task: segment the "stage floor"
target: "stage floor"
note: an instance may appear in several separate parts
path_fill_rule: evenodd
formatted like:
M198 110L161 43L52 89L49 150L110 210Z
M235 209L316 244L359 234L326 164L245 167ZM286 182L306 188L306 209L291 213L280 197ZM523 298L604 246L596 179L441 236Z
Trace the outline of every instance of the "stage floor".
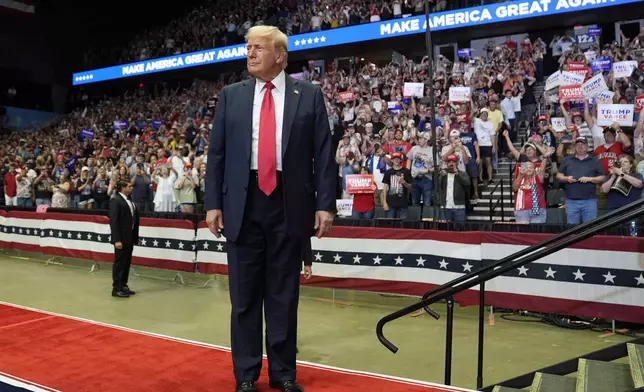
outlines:
M24 259L0 256L0 301L4 302L162 335L220 346L229 347L229 306L226 278L219 277L205 288L198 287L206 282L202 275L183 274L186 286L171 281L173 272L142 268L134 268L141 277L131 275L130 285L138 294L126 300L111 298L111 265L104 265L96 272L89 274L90 264L82 261L64 261L64 265L44 265L42 258ZM384 332L401 349L395 356L379 344L375 335L375 326L380 317L414 300L410 298L383 296L376 294L303 287L300 304L299 335L299 360L325 365L430 382L442 383L444 371L445 320L436 321L428 316L409 317L390 324ZM598 332L565 330L539 323L522 323L502 320L497 313L494 326L486 326L485 386L548 365L628 340L621 336L601 337ZM477 308L456 308L452 384L467 388L475 388L477 337ZM444 315L446 306L438 305L435 310Z

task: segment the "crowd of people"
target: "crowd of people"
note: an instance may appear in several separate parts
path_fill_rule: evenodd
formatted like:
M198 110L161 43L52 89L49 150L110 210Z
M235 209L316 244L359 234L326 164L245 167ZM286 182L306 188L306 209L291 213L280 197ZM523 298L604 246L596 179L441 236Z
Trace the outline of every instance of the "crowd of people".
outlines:
M84 96L84 105L62 122L35 133L13 135L7 144L0 147L0 157L10 170L4 177L5 204L25 206L46 204L55 207L104 208L118 180L126 177L134 184L133 198L143 210L197 212L203 199L205 160L218 92L222 85L196 84L183 90L164 91L158 96L133 94L115 98L105 98L93 104ZM373 174L375 193L356 196L353 207L355 217L372 218L376 206L382 206L390 217L406 218L409 201L416 205L431 206L433 196L433 148L429 118L432 109L428 99L429 85L416 97L405 96L405 84L427 81L427 59L420 62L405 59L382 66L358 61L346 69L328 70L323 76L312 66L298 76L319 85L325 93L330 125L337 141L336 160L339 166L339 198L354 198L345 191L346 175L363 172ZM488 52L485 57L460 59L453 63L442 56L437 62L433 82L436 105L437 159L441 161L439 202L453 220L465 220L465 206L480 197L479 186L489 183L506 146L496 142L496 134L506 128L515 139L520 113L527 113L523 119L527 121L536 104L532 89L537 80L539 56L545 46L540 40L533 42L526 40L520 50L511 42ZM465 100L450 99L450 89L460 87L472 90Z
M614 210L642 197L644 166L644 117L639 112L644 101L644 84L633 75L644 74L644 29L635 37L620 36L621 45L617 41L604 44L579 45L572 37L555 37L550 46L560 65L560 70L550 77L544 97L548 108L538 118L527 142L520 151L510 146L511 154L519 161L512 187L516 190L515 211L517 221L531 223L546 222L546 206L545 188L560 188L564 194L566 215L568 224L576 224L594 219L600 210ZM582 76L576 85L555 81L563 74L575 73ZM632 116L625 119L606 115L616 108L624 110ZM629 62L626 74L621 68ZM620 107L602 106L614 104L625 105ZM591 88L592 85L605 87Z
M335 0L318 0L307 2L299 0L267 0L220 1L209 0L166 25L160 26L155 25L136 36L129 44L121 47L94 46L86 52L84 58L85 65L88 69L184 53L242 43L246 32L254 25L270 25L279 27L286 35L291 35L398 18L424 13L424 0L395 0L373 1L362 0L350 2ZM432 12L482 5L482 0L430 0Z
M330 125L337 144L335 159L338 166L338 199L351 199L354 218L374 218L376 209L382 208L388 217L407 219L409 206L441 206L447 219L459 221L467 219L467 208L477 202L486 186L492 183L500 160L518 160L513 180L515 216L518 223L542 223L546 221L546 190L564 187L569 224L586 221L597 215L597 209L613 209L640 197L644 170L644 120L636 115L634 124L598 125L596 101L570 102L557 98L559 88L545 92L546 110L534 115L538 105L533 86L543 81L544 56L556 55L564 72L574 63L592 61L577 44L567 45L565 51L556 52L566 37L557 37L549 46L540 39L526 39L488 48L482 57L462 58L452 62L441 56L436 62L432 83L436 107L430 107L427 59L415 62L408 58L380 66L355 59L348 68L328 69L322 74L312 65L297 76L318 84L325 94ZM164 90L155 96L138 93L91 102L87 98L84 105L59 122L35 133L13 134L0 149L5 204L23 206L42 205L77 208L105 208L117 180L127 178L134 186L133 199L143 211L199 213L202 209L206 156L218 94L223 84L195 83L186 89ZM617 61L635 59L640 69L643 32L638 37L605 46L584 48ZM632 79L613 77L612 71L603 73L614 103L634 104L643 91ZM352 194L347 187L347 175L368 174L373 180L371 192ZM532 123L525 145L515 149L520 124ZM434 108L437 149L434 156L430 117ZM415 83L425 83L419 94L406 92ZM554 119L564 119L565 129L555 129ZM437 166L439 182L435 184L433 173ZM600 72L587 72L586 80ZM231 84L245 75L229 79Z

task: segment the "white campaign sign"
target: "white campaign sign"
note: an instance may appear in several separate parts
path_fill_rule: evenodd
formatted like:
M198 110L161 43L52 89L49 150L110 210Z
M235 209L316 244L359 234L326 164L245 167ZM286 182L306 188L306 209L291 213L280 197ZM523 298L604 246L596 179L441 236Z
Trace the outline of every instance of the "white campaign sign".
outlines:
M598 104L597 123L600 126L610 126L613 122L617 122L621 126L627 126L629 127L633 125L634 105L632 104Z
M353 199L336 199L336 207L338 214L338 216L345 217L349 217L352 215Z
M554 117L552 118L551 119L551 124L554 131L559 132L565 132L567 128L566 127L566 122L565 118L559 117Z
M615 92L611 91L604 91L599 93L595 96L595 100L599 103L612 103Z
M585 77L584 76L579 74L566 71L565 71L561 73L561 81L560 86L562 86L577 85L582 84L585 79Z
M449 102L469 102L470 100L471 91L470 87L449 87Z
M423 97L424 89L424 83L417 83L407 82L404 84L404 88L403 95L407 97L417 97L421 98Z
M613 77L618 78L630 77L632 73L634 68L638 66L638 61L623 61L621 62L617 62L613 63Z
M595 59L596 57L596 52L594 51L587 51L583 53L587 61L591 61Z
M561 84L561 79L562 75L561 71L558 71L554 73L547 79L546 84L545 90L548 91L555 88L560 86Z
M582 92L585 98L591 98L597 95L598 93L609 90L607 85L601 73L598 73L597 75L582 84Z

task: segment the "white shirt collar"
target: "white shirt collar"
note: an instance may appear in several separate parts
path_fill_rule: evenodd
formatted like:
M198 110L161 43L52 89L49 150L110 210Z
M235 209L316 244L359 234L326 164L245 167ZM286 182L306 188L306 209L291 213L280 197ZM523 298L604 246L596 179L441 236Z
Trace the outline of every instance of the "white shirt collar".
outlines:
M122 196L120 197L122 197L127 201L129 202L129 200L127 196L121 192L118 193Z
M272 82L275 87L273 88L279 92L284 92L285 88L286 76L284 71L281 71L272 81ZM263 91L266 82L258 78L256 79L257 83L257 87L258 87L260 92Z

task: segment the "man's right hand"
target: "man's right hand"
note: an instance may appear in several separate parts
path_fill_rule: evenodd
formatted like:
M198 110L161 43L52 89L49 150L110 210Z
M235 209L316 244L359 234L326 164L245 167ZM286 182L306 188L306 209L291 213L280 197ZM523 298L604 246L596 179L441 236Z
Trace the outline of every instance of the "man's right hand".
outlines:
M214 234L216 238L220 238L221 235L220 230L224 229L223 220L223 215L222 210L217 209L213 210L209 210L207 213L206 220L209 230Z
M116 242L114 245L115 248L120 250L121 248L122 250L122 242L118 241L120 242Z

